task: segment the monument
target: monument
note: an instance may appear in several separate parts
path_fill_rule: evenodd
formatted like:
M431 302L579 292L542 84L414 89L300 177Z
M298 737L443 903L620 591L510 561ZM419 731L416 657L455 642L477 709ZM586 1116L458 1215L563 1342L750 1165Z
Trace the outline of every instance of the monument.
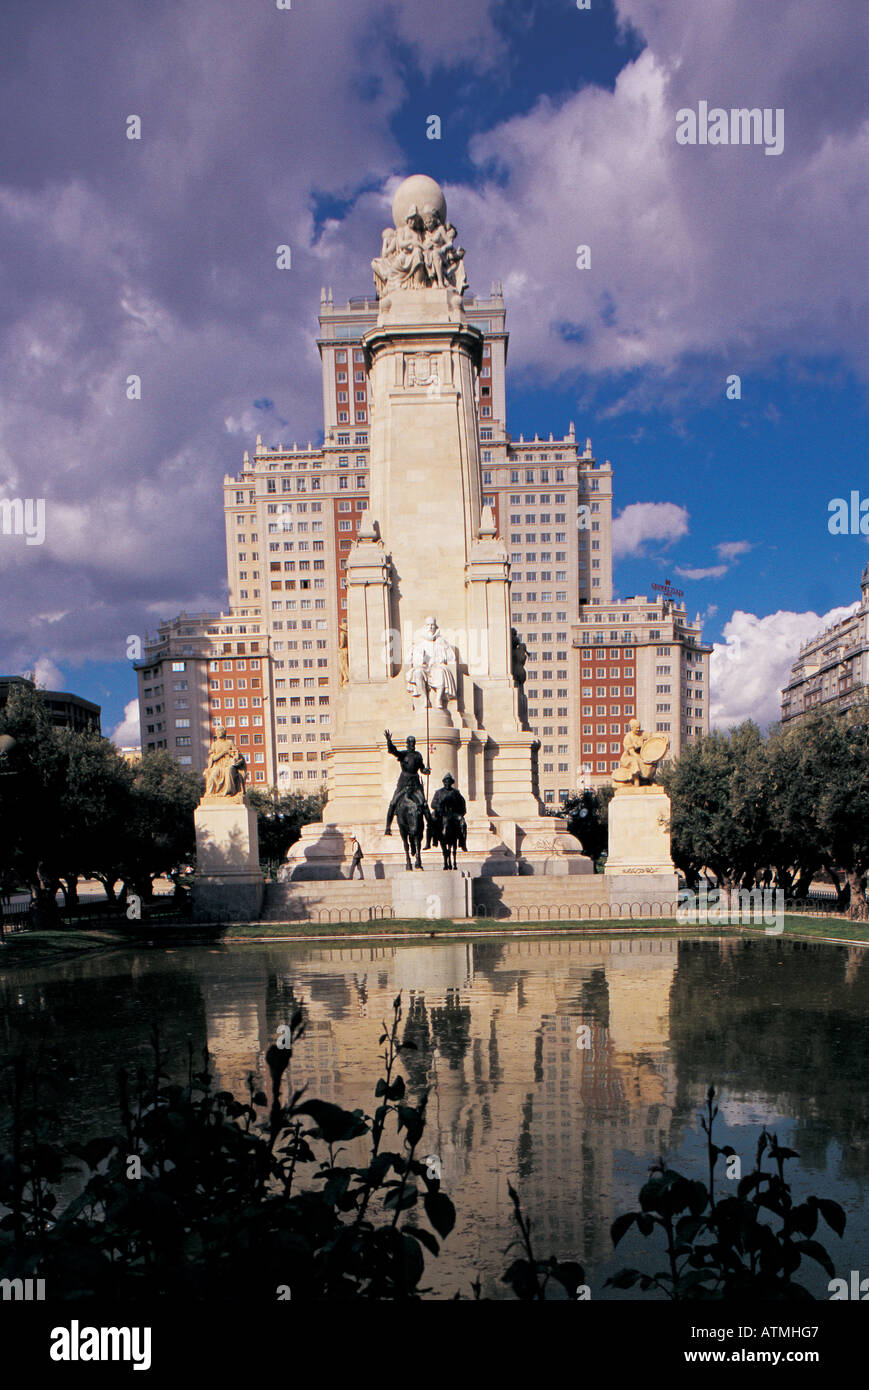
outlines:
M193 889L193 916L197 921L234 920L257 920L261 911L264 888L259 862L256 811L245 801L246 761L220 724L215 731L205 770L205 791L194 813L196 832L196 870Z
M643 732L635 717L630 722L624 736L619 768L613 772L615 793L609 805L608 818L609 841L605 874L611 903L634 902L675 902L678 894L678 878L671 858L669 825L670 800L663 788L655 784L657 765L669 752L670 740L666 734Z
M430 778L438 787L447 773L466 801L466 853L458 867L472 875L497 876L542 872L558 840L560 872L593 873L592 866L562 820L544 814L536 787L536 739L528 724L524 694L524 650L510 627L509 558L489 507L483 504L476 402L484 336L465 316L462 297L467 284L464 257L439 184L417 174L401 183L392 202L393 224L383 232L381 254L371 262L379 301L377 324L362 337L370 389L370 504L347 562L347 654L337 695L323 824L308 825L287 856L291 878L327 879L345 876L354 832L376 877L406 876L405 851L397 836L383 833L396 777L390 729L402 745L409 736L421 753L426 800ZM442 870L445 883L460 877ZM434 858L424 877L434 878Z

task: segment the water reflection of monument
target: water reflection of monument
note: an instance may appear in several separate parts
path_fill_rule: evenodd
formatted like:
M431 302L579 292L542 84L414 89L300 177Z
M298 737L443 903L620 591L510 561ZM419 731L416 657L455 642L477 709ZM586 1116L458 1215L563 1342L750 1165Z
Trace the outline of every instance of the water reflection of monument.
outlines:
M677 960L675 940L578 941L562 938L404 948L391 946L308 949L294 956L293 997L305 999L310 1029L291 1062L294 1086L309 1082L312 1094L371 1112L373 1083L378 1073L376 1028L391 1015L392 998L402 989L405 1012L402 1035L418 1045L402 1062L411 1094L430 1086L426 1148L440 1157L445 1186L456 1199L459 1222L442 1260L430 1270L432 1286L443 1296L472 1281L478 1256L490 1276L487 1296L502 1296L495 1284L502 1249L513 1236L506 1182L521 1180L523 1199L549 1252L595 1262L609 1254L609 1223L636 1194L618 1170L620 1152L655 1154L671 1147L676 1082L669 1054L669 997ZM237 1088L251 1067L250 1051L239 1049L240 1033L224 1013L211 1037L218 1085ZM283 1020L279 974L271 990L261 1054ZM577 1026L589 1026L591 1047L577 1048Z

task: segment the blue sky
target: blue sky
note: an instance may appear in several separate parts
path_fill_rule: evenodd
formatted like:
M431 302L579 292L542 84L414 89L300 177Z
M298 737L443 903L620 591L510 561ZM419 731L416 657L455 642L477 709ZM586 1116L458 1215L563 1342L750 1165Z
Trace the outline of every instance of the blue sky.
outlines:
M867 12L859 1L784 0L768 10L746 0L598 3L586 12L565 0L516 3L328 0L279 12L233 0L155 0L150 6L83 0L70 13L45 0L12 1L0 67L0 110L7 136L0 172L0 497L46 497L45 546L0 534L0 669L27 670L99 702L110 733L136 694L125 639L180 611L219 606L226 595L220 484L260 429L268 441L317 438L321 412L314 325L321 283L331 284L337 299L370 291L369 268L396 179L421 170L444 182L474 292L502 280L508 309L508 426L515 435L575 427L615 469L618 594L641 592L670 576L714 643L712 715L724 724L749 714L767 723L796 646L856 597L867 539L828 534L828 501L869 485L865 470L867 351ZM699 103L784 109L785 150L676 146L675 112ZM143 401L127 404L122 384L130 371L143 374ZM293 273L278 277L274 246L293 245ZM124 139L127 113L142 115L142 141ZM575 247L591 245L591 270L576 270ZM724 399L728 374L741 376L741 400ZM442 139L426 140L426 117L440 115Z

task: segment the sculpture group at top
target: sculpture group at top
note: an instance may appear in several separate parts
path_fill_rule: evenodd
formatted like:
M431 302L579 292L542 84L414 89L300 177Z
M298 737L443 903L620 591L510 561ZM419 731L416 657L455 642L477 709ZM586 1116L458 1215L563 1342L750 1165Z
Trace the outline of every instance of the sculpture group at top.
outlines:
M397 192L393 204L394 226L383 230L381 255L371 262L378 296L382 297L398 289L450 288L461 295L468 286L463 261L465 251L456 242L456 229L447 219L444 195L438 184L426 176L416 175L404 181Z

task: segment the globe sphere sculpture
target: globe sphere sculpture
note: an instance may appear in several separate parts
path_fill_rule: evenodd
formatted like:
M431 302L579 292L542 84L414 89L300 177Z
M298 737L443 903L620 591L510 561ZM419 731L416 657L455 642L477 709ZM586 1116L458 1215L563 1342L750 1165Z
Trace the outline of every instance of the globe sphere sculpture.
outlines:
M415 206L420 217L426 207L433 207L442 222L446 222L446 201L442 188L435 180L426 175L416 174L405 179L399 186L394 196L392 206L394 225L398 228L409 215L411 208Z

